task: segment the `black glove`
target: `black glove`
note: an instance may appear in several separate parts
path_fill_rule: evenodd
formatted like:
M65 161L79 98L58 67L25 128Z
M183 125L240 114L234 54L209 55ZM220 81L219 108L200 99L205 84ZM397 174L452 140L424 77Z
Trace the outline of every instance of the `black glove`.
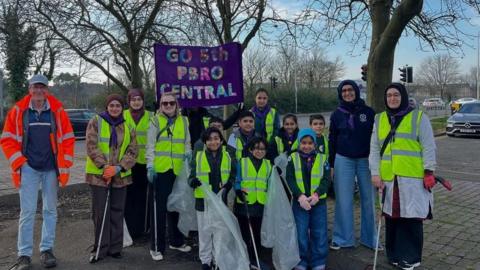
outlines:
M201 183L199 179L195 177L195 178L192 179L190 183L190 187L194 189L200 186L201 186L202 183Z
M244 203L246 202L246 195L248 195L247 193L241 190L236 190L235 193L236 191L236 195L239 200Z

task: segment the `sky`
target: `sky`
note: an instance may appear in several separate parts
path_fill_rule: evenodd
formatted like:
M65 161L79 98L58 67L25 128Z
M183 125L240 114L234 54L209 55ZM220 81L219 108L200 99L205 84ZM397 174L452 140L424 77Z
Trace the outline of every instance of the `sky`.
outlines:
M470 9L467 12L467 16L471 17L471 23L462 23L460 26L461 30L475 37L469 38L465 38L460 51L456 53L455 52L439 51L434 52L431 48L424 46L422 51L418 38L414 36L407 36L403 35L396 46L393 76L393 81L399 81L400 75L399 68L405 65L413 66L414 78L415 80L415 73L424 59L439 53L443 54L448 53L459 60L461 72L463 74L468 72L470 68L477 65L477 38L480 28L480 16ZM345 65L345 74L341 79L360 79L361 75L361 66L367 63L368 53L367 48L364 50L358 48L353 55L347 52L352 51L352 44L345 38L332 45L324 47L333 60L336 56L340 56ZM290 16L300 11L302 7L300 1L282 0L274 0L273 4L279 9L283 15ZM441 8L439 5L440 1L436 0L424 0L424 10L433 11Z
M439 53L449 53L445 51L432 52L432 49L424 46L427 51L421 51L418 38L403 35L396 47L393 75L393 81L399 80L399 68L405 65L413 66L414 78L415 81L415 73L424 59ZM344 76L338 79L360 79L361 75L361 66L367 62L368 52L368 48L363 49L361 45L353 54L349 53L352 49L352 44L348 42L347 37L342 40L338 40L335 44L329 46L320 44L325 50L332 60L338 56L343 60L345 67ZM473 10L469 10L467 15L472 17L471 24L465 23L460 24L462 31L466 32L475 37L465 39L460 52L450 52L451 56L458 58L462 74L466 73L473 67L477 65L477 40L476 36L480 33L480 17ZM301 11L306 0L272 0L272 4L282 16L290 17ZM94 69L86 76L85 80L89 82L102 83L106 83L106 77L98 70ZM439 0L425 0L424 5L424 10L434 10L439 8ZM56 73L63 72L68 72L77 73L77 68L60 64ZM252 41L249 46L258 46L258 42ZM476 24L477 26L471 25Z

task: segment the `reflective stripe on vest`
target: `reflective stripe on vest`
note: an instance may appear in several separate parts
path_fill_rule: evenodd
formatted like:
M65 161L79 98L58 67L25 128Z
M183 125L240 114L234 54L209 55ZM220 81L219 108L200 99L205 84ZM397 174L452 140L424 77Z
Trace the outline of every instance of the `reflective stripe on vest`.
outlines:
M211 191L213 186L210 185L209 176L210 171L211 173L211 168L208 162L205 151L199 151L196 155L196 176L203 184L208 186ZM225 147L222 147L222 157L221 162L220 171L222 186L227 183L231 170L231 160L229 155ZM194 192L195 198L204 198L204 194L203 190L199 187L197 187Z
M395 175L399 176L423 179L424 172L422 152L422 147L419 141L418 136L421 118L423 113L418 110L413 110L405 116L397 128L394 136L386 147L384 154L380 162L380 175L383 181L392 181ZM378 143L380 150L391 129L387 113L384 112L375 116L375 121Z
M260 167L258 173L250 158L242 158L240 162L242 180L241 181L241 190L247 192L246 199L248 204L253 204L257 202L262 205L266 203L267 185L268 177L270 176L271 168L269 161L263 159ZM236 199L238 203L242 202L238 199Z
M318 153L315 158L311 171L310 184L310 194L313 194L317 190L320 185L321 181L323 177L325 160L326 160L326 155ZM295 171L295 175L296 183L299 189L303 193L305 193L305 188L303 178L301 159L297 151L291 154L291 156ZM322 194L318 194L320 199L325 199L327 196L326 192Z
M282 140L283 139L278 136L277 137L276 135L275 140L277 146L277 150L278 154L280 154L284 152L284 145Z
M146 153L147 135L149 124L150 119L153 115L152 112L146 111L142 117L136 125L135 121L134 121L129 110L125 110L123 114L125 120L128 125L135 128L136 134L136 141L138 149L138 154L136 162L140 164L146 164Z
M163 132L157 136L158 139L155 145L154 168L157 173L162 173L167 171L172 168L176 176L180 174L182 168L185 150L186 137L188 133L188 121L185 117L181 116L176 117L172 125L166 129L168 121L166 117L160 114L155 119L158 124L158 129Z
M111 126L101 117L97 115L96 118L98 125L98 133L97 146L100 151L105 157L107 161L110 154L110 149L109 144L111 133ZM122 160L128 146L129 146L131 137L129 125L125 121L124 126L124 134L122 144L120 150L118 161ZM97 168L95 164L87 154L86 169L86 173L90 174L101 175L103 174L103 168ZM119 173L122 178L131 175L131 170Z
M274 123L276 114L276 110L274 108L270 108L270 110L266 117L265 122L265 126L267 143L268 141L269 143L273 135L274 129Z
M243 157L243 150L244 146L242 141L239 137L235 137L236 141L235 140L236 146L236 159L239 160Z
M324 149L323 154L325 154L328 159L329 153L329 144L328 140L325 135L322 135L322 137L324 144Z

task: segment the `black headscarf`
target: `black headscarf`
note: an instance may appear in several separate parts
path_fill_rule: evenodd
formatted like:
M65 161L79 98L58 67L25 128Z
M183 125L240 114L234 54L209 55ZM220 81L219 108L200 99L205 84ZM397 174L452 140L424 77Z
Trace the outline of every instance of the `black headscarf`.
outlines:
M344 80L338 85L337 89L339 102L340 104L337 109L345 113L349 113L348 125L351 130L355 129L354 120L354 114L365 106L365 101L360 98L360 90L358 86L355 81L351 80ZM346 85L351 85L355 92L355 99L350 102L345 101L342 96L342 88Z
M389 116L389 119L392 126L395 125L400 122L403 117L414 109L414 108L410 107L408 99L409 99L407 91L404 85L400 83L392 83L385 89L384 96L384 101L386 108L387 115ZM389 88L394 88L398 90L400 92L401 96L401 103L399 107L400 108L393 109L388 107L387 98L387 92Z
M103 112L99 114L112 128L111 130L111 134L109 144L110 148L112 146L117 146L117 138L116 127L120 125L124 122L123 113L121 113L118 117L114 117L109 114L107 108L110 103L115 100L117 101L124 107L125 104L123 99L121 95L116 94L112 94L106 97L106 111Z

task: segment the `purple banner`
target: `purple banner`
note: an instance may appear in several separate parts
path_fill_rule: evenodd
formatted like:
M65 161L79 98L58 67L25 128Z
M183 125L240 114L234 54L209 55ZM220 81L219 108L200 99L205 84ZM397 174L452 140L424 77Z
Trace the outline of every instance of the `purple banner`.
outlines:
M242 52L240 43L231 43L216 47L181 46L154 44L157 101L163 92L175 92L182 107L191 107L223 105L243 102Z

